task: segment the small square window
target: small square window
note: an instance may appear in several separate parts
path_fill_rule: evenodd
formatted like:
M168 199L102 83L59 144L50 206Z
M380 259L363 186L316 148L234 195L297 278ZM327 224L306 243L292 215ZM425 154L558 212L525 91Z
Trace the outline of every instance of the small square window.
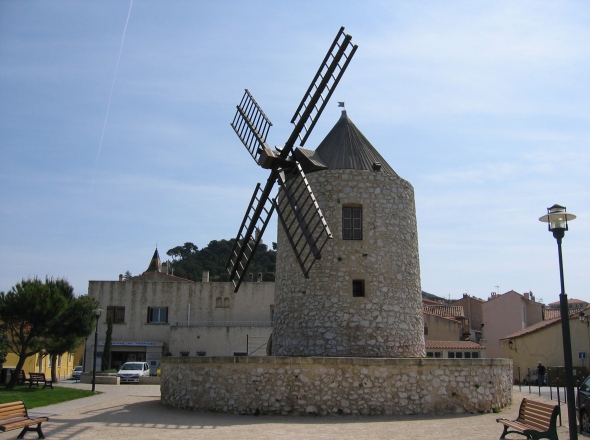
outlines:
M428 327L426 326L424 326L424 335L427 336L428 334Z
M453 352L448 352L448 358L455 358L455 353Z
M363 280L353 280L352 283L352 289L353 297L365 297L365 281Z
M119 324L124 323L125 319L125 307L123 306L107 306L107 319L110 317L114 325L115 324Z
M168 323L168 307L148 307L147 322L150 323L164 324Z

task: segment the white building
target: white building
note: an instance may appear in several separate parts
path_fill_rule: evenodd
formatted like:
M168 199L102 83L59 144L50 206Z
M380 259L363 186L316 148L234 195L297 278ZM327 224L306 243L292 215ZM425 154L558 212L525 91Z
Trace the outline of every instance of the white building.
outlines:
M271 333L274 308L274 282L245 282L238 293L234 293L232 283L195 282L163 273L157 250L149 267L142 275L125 280L120 277L119 281L89 281L89 295L97 299L103 311L99 320L97 356L97 369L100 369L107 328L107 317L112 317L113 322L111 368L116 368L128 361L148 361L154 373L162 356L169 354L175 356L223 356L246 355L265 356L267 342ZM87 346L87 359L92 360L94 347L89 338ZM92 370L92 361L86 364L88 370Z

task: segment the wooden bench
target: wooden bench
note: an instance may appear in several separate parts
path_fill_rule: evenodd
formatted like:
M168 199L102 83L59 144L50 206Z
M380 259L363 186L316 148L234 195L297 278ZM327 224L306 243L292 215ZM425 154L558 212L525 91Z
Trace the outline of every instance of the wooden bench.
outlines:
M53 389L53 381L45 379L45 374L43 373L30 372L28 381L30 382L29 387L30 388L34 384L38 386L39 386L40 381L44 383L44 387L42 388L46 388L49 385L50 388Z
M510 420L503 418L497 419L497 422L504 425L504 431L499 439L504 439L507 434L514 433L525 435L527 439L545 439L558 440L556 423L560 410L559 406L551 404L523 398L520 406L518 418L515 420Z
M45 437L42 431L41 426L42 422L47 421L49 417L44 417L30 418L25 405L23 401L9 402L11 403L0 404L0 431L4 432L15 429L23 428L21 432L17 438L20 439L24 438L25 433L29 431L36 431L38 435L38 438L44 439ZM37 428L30 427L37 424Z

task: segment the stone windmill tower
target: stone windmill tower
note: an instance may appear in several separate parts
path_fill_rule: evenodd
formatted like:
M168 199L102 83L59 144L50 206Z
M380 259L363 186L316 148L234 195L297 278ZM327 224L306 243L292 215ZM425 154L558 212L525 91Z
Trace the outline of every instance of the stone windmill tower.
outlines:
M279 224L272 354L276 355L299 356L425 356L417 230L413 186L398 176L343 111L340 119L315 151L300 149L294 150L334 237L326 245L308 278L304 277L290 248L287 235Z
M341 27L291 120L294 125L293 131L282 147L272 150L265 140L272 124L248 90L237 107L232 127L257 164L270 172L265 186L257 185L235 240L226 267L237 293L246 273L274 210L278 213L279 223L275 302L275 322L273 328L272 353L276 355L303 356L425 356L416 221L412 186L398 176L348 118L345 113L314 153L303 147L357 49ZM271 195L277 183L279 187L278 198Z

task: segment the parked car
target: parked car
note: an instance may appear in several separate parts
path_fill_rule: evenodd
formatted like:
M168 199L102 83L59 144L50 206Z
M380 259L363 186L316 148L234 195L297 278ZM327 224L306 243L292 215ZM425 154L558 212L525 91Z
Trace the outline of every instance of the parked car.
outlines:
M150 370L148 364L145 362L126 362L117 373L117 377L119 377L121 383L139 383L139 377L150 376Z
M576 398L576 405L578 410L578 414L580 425L582 432L586 433L590 433L590 375L582 383L579 387Z
M538 385L538 373L536 369L529 371L523 380L523 384L528 385L530 384L534 385Z
M81 366L77 366L73 369L72 374L72 378L75 379L79 380L83 371L83 367Z

